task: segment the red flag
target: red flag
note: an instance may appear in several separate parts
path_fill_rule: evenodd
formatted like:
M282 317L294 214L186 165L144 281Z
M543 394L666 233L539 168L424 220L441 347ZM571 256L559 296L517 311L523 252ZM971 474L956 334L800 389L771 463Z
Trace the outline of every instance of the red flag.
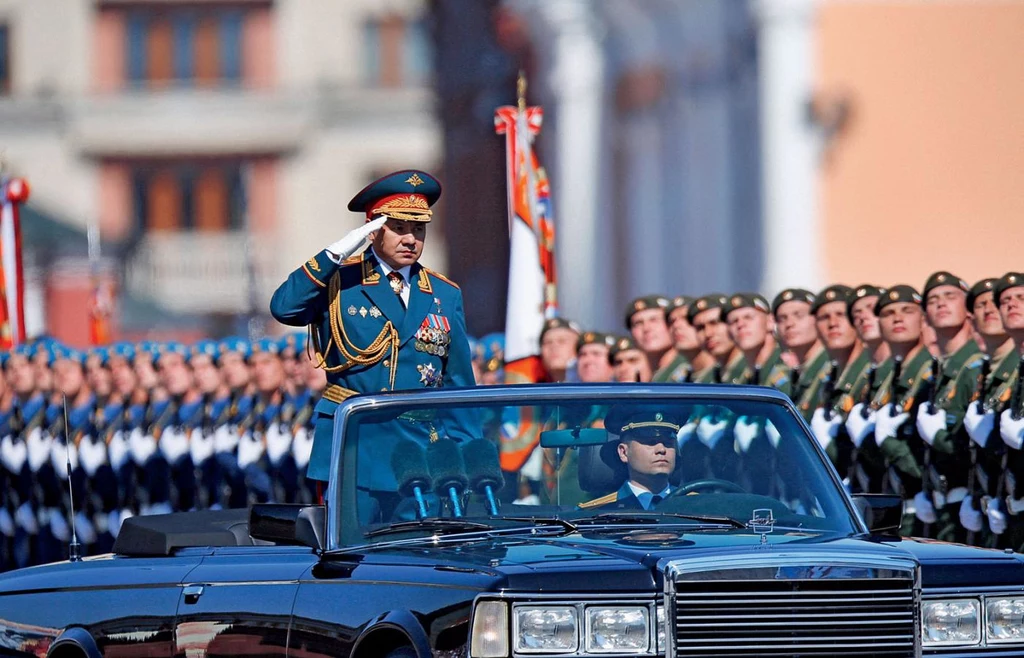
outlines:
M21 229L20 225L19 206L29 198L29 186L23 179L2 177L0 181L0 346L7 348L25 342L24 292Z
M90 344L96 346L109 343L111 338L110 333L109 322L113 311L114 295L113 286L111 281L96 279L90 306Z
M497 109L495 118L496 132L505 136L510 245L510 260L504 355L506 383L542 382L549 378L540 361L539 339L545 318L557 315L557 306L553 225L548 181L533 149L533 139L540 131L543 115L541 107L527 107L525 101L525 81L520 78L518 107L504 106ZM500 454L502 468L509 471L519 470L531 456L539 440L539 427L535 418L521 417L517 423L503 425Z

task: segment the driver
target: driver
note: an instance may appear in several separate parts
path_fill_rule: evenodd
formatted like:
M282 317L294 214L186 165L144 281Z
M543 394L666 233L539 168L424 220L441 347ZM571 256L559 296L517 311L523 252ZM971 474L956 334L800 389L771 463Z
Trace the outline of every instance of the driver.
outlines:
M673 490L669 478L676 468L677 436L681 426L678 417L655 409L618 407L611 410L605 420L607 430L618 437L615 455L627 470L627 479L617 492L580 504L580 508L591 508L651 510Z

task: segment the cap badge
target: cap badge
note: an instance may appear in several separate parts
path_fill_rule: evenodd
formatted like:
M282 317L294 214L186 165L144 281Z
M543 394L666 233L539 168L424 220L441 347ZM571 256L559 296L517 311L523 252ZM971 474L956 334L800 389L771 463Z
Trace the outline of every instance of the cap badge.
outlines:
M644 302L641 300L637 300L634 304L634 309L637 311L642 310L646 307L645 306Z
M731 301L732 305L735 307L739 307L742 303L742 299L738 296L734 296Z
M1016 284L1017 279L1016 275L1010 275L1008 278L1008 282L1012 284Z
M942 282L944 282L946 278L945 274L939 274L937 277L937 281L941 283Z
M706 308L708 303L704 300L700 300L697 304L697 308L702 310Z
M890 300L897 300L899 296L898 292L894 290L889 293L889 296Z
M663 420L663 414L659 412L655 414L655 421L658 422L662 422Z
M834 299L836 296L836 292L833 290L829 290L826 294L826 298L830 300Z
M417 174L413 174L412 176L405 181L415 188L415 187L419 185L424 184L424 182Z
M794 295L792 291L787 291L783 294L782 298L787 301L792 299Z

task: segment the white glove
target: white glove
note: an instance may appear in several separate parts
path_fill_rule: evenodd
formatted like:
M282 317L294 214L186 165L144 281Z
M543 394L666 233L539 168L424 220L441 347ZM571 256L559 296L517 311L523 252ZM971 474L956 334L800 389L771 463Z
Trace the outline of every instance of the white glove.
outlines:
M972 497L969 495L963 499L959 512L959 517L961 525L966 529L973 532L978 532L982 530L983 524L982 520L983 516L979 509L972 509L973 502Z
M681 447L695 436L697 422L691 419L687 423L683 425L677 433L677 443L679 447Z
M842 422L840 416L833 412L830 419L825 419L825 410L822 406L815 410L811 420L811 427L817 441L822 448L826 449L836 437Z
M15 528L14 521L6 507L0 507L0 534L4 537L13 537L15 533Z
M304 471L310 459L312 446L312 434L306 428L302 427L296 431L292 444L292 452L300 472Z
M933 445L935 439L939 431L946 428L946 414L945 410L936 407L933 413L929 413L928 409L931 405L926 403L919 406L916 421L916 425L918 433L922 440L930 446Z
M56 508L49 509L49 527L51 532L54 537L61 542L67 542L70 538L70 527L65 519L63 514L60 509Z
M286 425L279 423L273 423L267 430L265 436L268 457L272 465L278 465L285 454L289 452L293 438L289 429Z
M703 417L697 425L696 432L698 439L709 448L713 449L719 440L724 436L728 422L725 418L718 421L713 421L708 417Z
M746 453L758 433L758 424L756 420L751 420L745 416L738 417L733 430L736 447L740 453Z
M968 407L964 417L964 425L972 441L982 448L986 446L988 440L994 428L995 415L993 411L989 410L979 413L977 403L972 402Z
M194 465L199 466L212 456L215 450L213 433L205 434L201 428L194 428L191 432L188 442L189 452L191 458Z
M773 447L777 449L781 439L781 434L772 422L770 420L765 423L765 433Z
M25 442L21 440L16 440L10 435L6 435L0 442L0 460L10 473L14 475L21 473L23 465L27 459L28 448Z
M919 492L914 496L915 512L915 516L923 523L928 524L935 523L937 516L933 504L923 492Z
M325 248L340 261L344 260L362 251L369 243L369 235L383 226L388 218L385 214L373 220L368 222L351 231L339 240Z
M1000 509L1001 505L994 498L987 507L987 513L989 528L993 534L1001 534L1007 530L1007 523L1006 514Z
M183 429L178 429L167 427L161 434L159 442L159 449L169 464L174 465L189 452L188 436Z
M909 414L906 412L899 413L894 416L890 414L894 408L891 402L881 408L876 415L876 422L874 434L876 442L880 447L887 438L894 438L900 428L909 418Z
M859 403L853 407L848 415L845 426L853 444L858 448L860 447L866 437L874 431L876 422L876 412L869 409L866 418L862 417L862 412L865 407L863 403Z
M1020 450L1024 441L1024 417L1018 420L1014 420L1011 415L1010 410L1006 409L1000 414L1000 432L1002 439L1006 445L1015 450Z

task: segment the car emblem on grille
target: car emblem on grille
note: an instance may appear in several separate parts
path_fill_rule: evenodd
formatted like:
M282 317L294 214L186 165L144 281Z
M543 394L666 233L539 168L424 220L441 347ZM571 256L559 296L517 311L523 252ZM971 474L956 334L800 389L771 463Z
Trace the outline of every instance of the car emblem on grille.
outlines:
M761 544L767 544L767 535L773 532L774 526L774 519L772 510L768 508L756 509L752 511L752 517L747 523L747 527L754 532L761 534Z

